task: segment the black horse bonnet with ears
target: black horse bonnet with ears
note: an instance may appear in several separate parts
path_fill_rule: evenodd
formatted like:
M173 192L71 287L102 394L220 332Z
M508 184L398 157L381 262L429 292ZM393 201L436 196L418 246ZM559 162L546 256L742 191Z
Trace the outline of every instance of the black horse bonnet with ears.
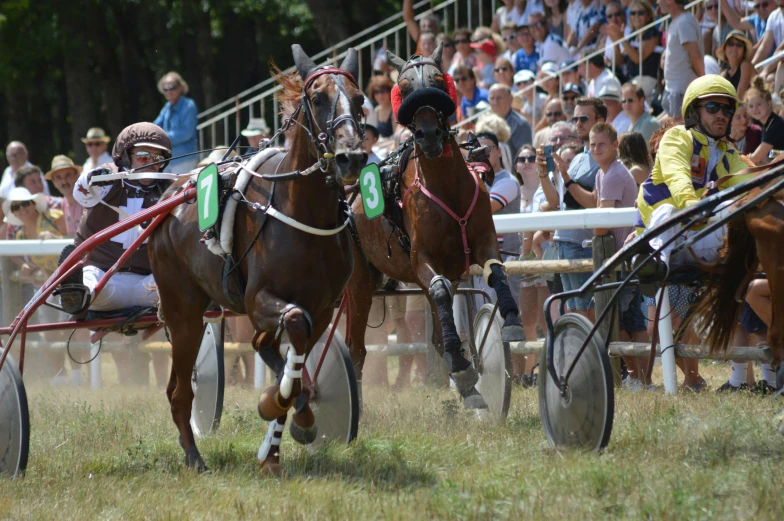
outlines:
M399 70L398 84L393 89L392 95L393 107L396 114L397 121L405 126L409 126L413 122L414 116L419 109L427 106L431 107L448 118L455 113L457 107L456 92L453 80L449 74L443 72L438 63L433 59L415 55ZM400 80L407 79L413 86L412 92L403 99L399 88ZM443 76L447 92L434 86L435 70Z

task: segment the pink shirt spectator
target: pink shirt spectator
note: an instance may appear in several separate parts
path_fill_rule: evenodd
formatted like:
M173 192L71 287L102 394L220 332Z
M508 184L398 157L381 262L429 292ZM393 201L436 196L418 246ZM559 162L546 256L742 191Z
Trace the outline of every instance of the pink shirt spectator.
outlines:
M66 198L62 198L62 209L65 215L66 226L68 237L75 237L83 211L83 207L77 202L70 203Z
M620 208L633 207L638 193L638 189L633 177L628 170L618 159L617 160L610 165L606 172L600 169L596 176L595 187L598 201L614 201L614 205L603 204L602 206ZM612 228L616 244L616 252L622 248L625 238L633 231L634 227Z

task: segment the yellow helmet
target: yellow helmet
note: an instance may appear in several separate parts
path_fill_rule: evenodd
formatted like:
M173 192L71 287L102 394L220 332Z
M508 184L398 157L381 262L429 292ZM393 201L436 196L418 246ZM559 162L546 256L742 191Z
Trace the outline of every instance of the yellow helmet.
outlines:
M734 105L734 109L737 109L738 98L736 90L728 80L718 75L713 74L709 74L696 79L689 84L684 96L682 106L682 114L686 128L690 128L698 123L696 110L690 110L694 102L705 97L718 96L722 96L727 98L732 101Z

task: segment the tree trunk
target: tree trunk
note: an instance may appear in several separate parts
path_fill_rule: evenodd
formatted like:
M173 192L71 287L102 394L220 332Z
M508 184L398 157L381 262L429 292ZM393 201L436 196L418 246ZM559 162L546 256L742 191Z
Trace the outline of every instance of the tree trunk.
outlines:
M309 7L313 15L314 24L321 40L325 48L338 43L350 37L352 33L350 29L351 17L344 9L344 3L340 0L306 0Z

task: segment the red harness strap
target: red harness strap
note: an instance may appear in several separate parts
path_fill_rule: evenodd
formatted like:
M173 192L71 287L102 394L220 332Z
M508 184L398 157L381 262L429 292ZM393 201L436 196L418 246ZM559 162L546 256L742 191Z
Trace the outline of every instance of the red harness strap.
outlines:
M415 186L419 187L420 191L436 203L460 224L465 256L465 264L466 268L464 277L467 279L469 275L470 265L470 254L471 250L468 244L466 226L478 198L479 190L479 183L477 175L474 169L471 165L467 165L470 172L475 183L475 189L471 203L465 215L461 218L454 212L443 202L433 194L421 183L419 163L418 159L415 160L416 171L414 183L408 187L400 204L401 209L404 207L411 193L411 191Z

